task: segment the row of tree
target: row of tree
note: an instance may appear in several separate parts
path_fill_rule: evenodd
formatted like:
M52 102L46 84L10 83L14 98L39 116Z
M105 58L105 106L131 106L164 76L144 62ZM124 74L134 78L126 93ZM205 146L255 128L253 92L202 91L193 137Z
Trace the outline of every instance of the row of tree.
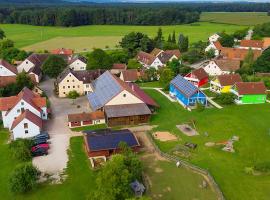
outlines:
M191 9L185 9L180 6L172 7L143 7L139 6L121 7L97 7L87 6L83 7L77 6L69 7L71 6L65 6L61 7L11 7L0 8L0 23L9 23L24 24L48 26L71 26L108 24L125 25L164 25L192 23L198 21L200 17L200 13Z

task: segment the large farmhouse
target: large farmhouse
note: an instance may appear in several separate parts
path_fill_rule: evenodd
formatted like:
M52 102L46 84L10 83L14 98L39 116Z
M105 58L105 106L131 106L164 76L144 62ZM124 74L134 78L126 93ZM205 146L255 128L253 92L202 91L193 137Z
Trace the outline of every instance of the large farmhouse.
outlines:
M220 59L213 59L215 60L211 60L204 68L204 69L208 75L213 76L225 74L228 74L233 73L239 69L240 69L240 61L238 60Z

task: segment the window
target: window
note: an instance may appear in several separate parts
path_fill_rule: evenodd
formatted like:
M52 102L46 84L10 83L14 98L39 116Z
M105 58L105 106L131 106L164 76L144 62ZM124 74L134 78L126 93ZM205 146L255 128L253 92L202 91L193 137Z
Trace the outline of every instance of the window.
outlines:
M21 105L24 105L24 102L21 102Z
M87 83L86 88L89 88L89 85Z
M28 134L28 130L25 130L25 134Z
M63 94L66 94L64 91Z
M69 80L66 81L69 82Z
M72 81L73 82L75 82L74 78Z
M65 86L63 86L63 89L65 89Z
M21 112L24 112L26 110L23 108L21 108Z
M27 129L28 127L28 123L24 123L24 129Z
M79 84L78 87L79 88L80 88Z
M70 86L67 87L70 88Z
M126 94L123 94L123 97L126 97Z
M28 64L28 61L26 61L26 64Z
M75 88L75 86L72 87Z
M17 113L20 113L20 109L19 110L18 108Z

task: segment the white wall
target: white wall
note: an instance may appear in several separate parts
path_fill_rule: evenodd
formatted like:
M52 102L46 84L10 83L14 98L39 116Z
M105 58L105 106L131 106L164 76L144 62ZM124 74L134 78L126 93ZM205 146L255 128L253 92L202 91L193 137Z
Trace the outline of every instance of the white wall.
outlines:
M20 73L24 70L26 72L28 72L33 66L34 68L34 64L27 59L23 61L17 68L19 73Z
M87 84L83 84L84 90L84 92L88 93L86 94L93 92L93 89L91 84L89 83Z
M36 135L40 134L41 129L38 126L27 119L23 119L12 131L13 135L13 139L16 140L18 138L27 138L36 136ZM28 124L28 128L24 128L24 123L26 123ZM26 130L28 130L28 133L25 133Z
M208 64L208 65L205 66L204 69L208 75L209 74L210 76L214 76L224 74L224 72L218 67L214 61L210 61Z
M151 67L155 68L157 71L158 67L163 66L163 64L159 59L158 57L157 57L150 66Z
M0 65L0 76L16 76L16 74L6 68L2 65Z
M142 103L144 102L132 94L125 90L124 90L121 92L105 105L116 105L131 104Z
M69 65L69 68L73 69L75 71L79 71L86 70L86 66L87 64L78 59L76 60L72 63Z
M221 37L217 34L215 34L213 35L208 38L209 42L215 42Z
M219 51L213 43L211 43L206 47L205 52L211 51L209 50L213 49L215 52L215 56L218 56L219 55Z

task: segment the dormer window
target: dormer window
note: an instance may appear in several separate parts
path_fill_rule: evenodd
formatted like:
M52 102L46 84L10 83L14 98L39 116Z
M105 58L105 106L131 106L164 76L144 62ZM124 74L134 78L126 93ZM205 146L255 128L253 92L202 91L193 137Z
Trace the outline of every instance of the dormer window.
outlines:
M24 102L21 102L21 105L24 105Z

